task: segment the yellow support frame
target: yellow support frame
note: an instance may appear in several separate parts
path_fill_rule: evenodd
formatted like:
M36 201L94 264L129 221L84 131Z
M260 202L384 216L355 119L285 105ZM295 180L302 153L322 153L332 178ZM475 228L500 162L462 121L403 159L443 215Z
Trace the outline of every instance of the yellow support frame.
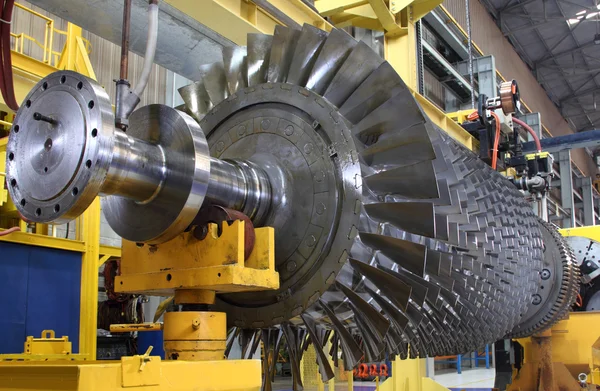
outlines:
M284 24L251 1L241 0L215 0L202 2L202 6L198 7L198 2L194 0L166 0L164 1L209 28L217 32L238 45L246 45L246 37L248 33L257 33L272 34L276 25ZM332 30L332 25L326 21L316 12L300 0L269 0L270 4L301 25L306 23L328 31Z
M0 237L0 242L6 242L78 252L82 254L82 265L80 294L81 306L80 311L79 354L68 356L72 359L96 359L98 280L98 267L111 257L121 257L121 248L100 245L100 202L97 198L81 217L77 219L77 240L69 240L48 235L48 225L36 224L36 234L26 232L27 224L21 220L19 224L21 231ZM11 51L15 80L16 98L21 102L37 82L48 75L59 70L73 70L95 80L96 76L88 56L88 48L82 36L82 28L69 23L66 32L55 30L53 20L19 4L15 5L45 20L48 26L46 30L44 42L44 58L40 61L15 50ZM53 32L66 35L67 39L60 58L56 67L52 66L52 53ZM0 205L8 215L15 208L8 199L6 190L0 189ZM0 142L0 172L4 173L7 138L2 138ZM2 355L0 359L10 359L12 355Z

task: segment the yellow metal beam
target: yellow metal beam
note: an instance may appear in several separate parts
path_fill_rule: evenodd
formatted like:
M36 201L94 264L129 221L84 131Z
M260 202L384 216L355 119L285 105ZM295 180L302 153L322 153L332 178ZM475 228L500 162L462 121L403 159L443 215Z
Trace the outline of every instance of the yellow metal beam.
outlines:
M272 34L276 25L283 24L273 16L250 1L242 0L220 0L204 1L200 8L196 0L164 0L170 5L239 45L246 45L246 38L248 33L257 33ZM301 25L305 23L330 31L333 26L327 22L315 11L299 0L269 0L270 4Z
M17 390L41 391L52 390L83 390L87 391L144 390L179 391L184 390L207 391L259 391L261 387L261 360L253 360L185 361L181 360L163 361L158 356L150 356L150 361L143 366L139 356L132 356L119 361L93 362L88 363L84 362L4 362L0 364L0 391ZM133 379L135 385L130 384Z
M120 257L121 255L121 249L120 247L116 247L104 245L100 245L99 252L100 255L107 255L111 257Z
M43 235L33 234L25 232L14 232L5 236L0 236L0 242L7 242L51 248L77 252L85 252L85 247L83 242ZM0 229L1 231L5 229Z
M84 249L82 256L80 300L80 320L79 343L79 353L87 355L93 358L96 358L98 291L98 268L100 233L100 202L98 196L83 214L83 227Z
M446 115L444 111L439 108L425 97L413 91L413 94L423 110L432 121L454 139L466 147L471 150L475 150L479 148L479 142L472 135Z
M369 0L370 4L382 25L387 32L393 33L401 28L396 21L396 17L390 10L386 4L383 0ZM402 1L407 3L407 5L410 4L411 0L395 0L399 2Z
M328 17L356 7L368 4L368 0L316 0L315 5L322 17Z

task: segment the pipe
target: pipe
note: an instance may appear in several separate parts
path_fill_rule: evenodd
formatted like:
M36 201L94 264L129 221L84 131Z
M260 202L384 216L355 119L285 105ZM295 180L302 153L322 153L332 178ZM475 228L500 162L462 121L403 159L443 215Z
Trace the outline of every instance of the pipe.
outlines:
M0 236L5 236L11 234L11 233L20 231L20 227L16 226L18 227L14 227L1 231L0 232Z
M16 111L20 108L15 98L10 46L10 23L12 20L12 15L14 4L14 0L6 0L3 7L2 18L6 22L3 22L0 28L0 40L2 41L1 48L2 62L1 60L2 68L1 66L4 80L2 94L7 105L12 110Z
M495 122L495 135L493 147L492 152L493 153L492 158L492 166L491 164L492 169L496 170L497 166L498 150L501 131L500 120L498 116L495 112L491 111L490 113L493 118L494 116Z
M148 82L154 61L156 51L158 31L158 0L150 0L149 3L148 17L149 21L148 38L145 55L145 59L142 74L133 92L139 97L141 96Z
M121 51L120 74L120 80L126 80L128 76L128 58L129 48L130 26L131 7L132 1L130 0L125 0L124 3L123 19L122 32Z
M537 150L537 152L541 152L542 150L540 139L533 129L523 121L517 118L513 117L513 122L519 125L525 129L527 131L528 131L534 140Z

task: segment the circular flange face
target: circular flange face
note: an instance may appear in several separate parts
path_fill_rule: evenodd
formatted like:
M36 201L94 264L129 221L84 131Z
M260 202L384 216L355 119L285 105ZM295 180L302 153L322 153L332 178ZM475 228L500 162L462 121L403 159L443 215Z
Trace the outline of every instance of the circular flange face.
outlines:
M297 316L312 304L333 284L338 273L346 260L357 233L357 226L360 213L362 182L359 163L350 129L335 107L316 94L303 88L286 84L269 83L239 91L215 107L201 122L202 129L206 132L212 156L222 159L242 160L254 163L266 172L271 183L273 202L265 225L276 228L276 267L280 277L280 290L219 295L218 306L228 314L229 323L239 326L266 327Z
M111 145L114 120L110 101L104 90L95 82L82 75L69 71L54 73L40 81L28 95L24 101L15 118L7 147L7 181L10 194L21 214L28 220L39 222L55 221L60 224L69 221L83 213L97 195L110 163Z
M130 136L159 146L164 156L166 171L160 189L150 201L140 202L116 196L103 197L102 206L108 222L115 232L126 240L156 244L170 240L185 230L195 217L204 199L208 185L210 166L209 150L204 134L197 123L188 115L173 108L157 104L142 107L132 113L129 119L130 125L126 133Z

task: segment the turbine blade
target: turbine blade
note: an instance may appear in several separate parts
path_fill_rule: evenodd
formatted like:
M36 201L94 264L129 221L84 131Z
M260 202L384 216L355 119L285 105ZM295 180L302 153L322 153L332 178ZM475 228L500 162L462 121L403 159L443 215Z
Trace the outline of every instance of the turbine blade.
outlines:
M401 229L415 234L431 238L436 238L436 222L433 203L429 202L387 202L382 203L364 204L365 210L370 217L381 222L388 222Z
M407 284L403 281L396 278L392 274L374 267L365 263L353 259L349 260L351 266L360 274L364 276L368 279L389 299L399 308L405 312L411 293L411 286Z
M224 47L222 51L224 67L225 71L228 88L229 95L235 94L239 90L247 87L247 74L245 74L247 70L247 47L231 46L229 47Z
M334 29L327 38L321 49L309 76L306 87L323 96L323 94L339 69L351 51L357 43L349 34L342 30Z
M316 352L318 365L319 365L319 372L320 372L322 381L325 382L333 378L334 377L334 373L330 365L320 340L317 329L317 325L315 321L311 316L306 313L302 313L300 316L304 322L309 335Z
M421 277L424 277L425 264L427 251L426 247L420 244L384 235L361 232L360 237L362 242L371 247L380 251L387 257L405 269Z
M374 72L370 74L343 104L340 108L340 113L354 124L358 123L375 109L402 91L406 91L407 87L392 66L387 62L383 62Z
M247 65L248 85L249 87L264 83L266 81L266 77L268 66L268 62L273 36L262 34L248 34L247 39Z
M364 181L370 190L381 195L396 195L408 198L419 199L432 199L438 197L438 190L436 176L431 161L426 161L408 166L399 167L384 171L365 177Z
M267 81L275 83L285 82L296 46L301 32L298 30L278 25L275 30L271 47L267 75Z
M222 63L219 62L200 66L200 71L207 93L214 107L217 105L229 96L225 71Z
M287 79L287 83L305 86L308 80L311 71L323 44L328 36L327 32L308 24L304 24L293 55Z
M324 95L330 102L339 107L355 90L384 60L380 57L365 43L361 41L354 48L333 78L326 90Z

